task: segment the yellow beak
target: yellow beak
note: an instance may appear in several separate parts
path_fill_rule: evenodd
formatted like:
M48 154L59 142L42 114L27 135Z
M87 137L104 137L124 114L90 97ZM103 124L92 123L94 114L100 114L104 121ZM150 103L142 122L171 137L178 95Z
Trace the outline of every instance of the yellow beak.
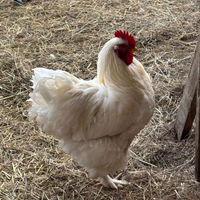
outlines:
M133 52L138 52L138 51L137 47L133 47L135 48L131 49Z

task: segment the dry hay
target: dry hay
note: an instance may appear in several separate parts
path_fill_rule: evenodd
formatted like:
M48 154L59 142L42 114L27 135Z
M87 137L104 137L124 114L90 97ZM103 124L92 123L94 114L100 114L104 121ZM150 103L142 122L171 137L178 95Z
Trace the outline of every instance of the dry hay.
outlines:
M190 133L189 138L177 143L173 126L185 82L194 54L198 34L200 18L198 0L157 0L153 1L147 0L63 0L34 0L22 6L14 6L12 0L1 0L0 21L0 113L0 139L1 143L0 150L0 196L1 200L16 199L49 199L53 200L68 199L162 199L200 199L200 188L194 177L194 132ZM88 178L85 169L59 149L57 140L42 133L35 122L29 122L27 115L27 109L30 105L25 101L28 97L32 67L42 67L66 70L81 78L90 79L96 76L96 63L98 53L106 41L113 37L113 32L118 29L128 30L135 35L139 52L135 56L141 61L152 78L156 96L156 107L154 115L150 122L134 141L130 150L130 157L127 168L123 173L123 177L130 182L128 186L117 191L94 186L95 181Z

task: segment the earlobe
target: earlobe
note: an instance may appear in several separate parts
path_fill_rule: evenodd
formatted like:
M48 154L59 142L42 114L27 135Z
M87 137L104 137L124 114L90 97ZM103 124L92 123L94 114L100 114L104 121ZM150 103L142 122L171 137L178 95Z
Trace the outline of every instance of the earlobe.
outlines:
M114 47L114 50L118 49L118 46L116 44Z

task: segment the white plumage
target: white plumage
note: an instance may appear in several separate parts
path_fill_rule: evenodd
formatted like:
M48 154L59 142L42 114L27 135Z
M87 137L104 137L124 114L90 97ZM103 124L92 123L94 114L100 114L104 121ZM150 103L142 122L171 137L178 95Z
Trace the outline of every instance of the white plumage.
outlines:
M125 39L116 37L107 42L99 54L97 66L97 78L87 81L79 79L69 73L59 70L50 70L42 68L38 68L34 69L34 74L32 78L33 86L33 91L30 95L33 106L29 110L29 116L36 119L46 133L53 135L62 141L63 150L67 153L76 158L81 164L87 168L90 177L101 177L103 184L108 187L117 188L117 184L124 183L112 179L107 175L126 165L128 149L135 135L145 126L152 116L154 108L154 94L149 76L145 71L141 63L135 57L129 66L121 59L117 56L114 50L118 44L127 43Z

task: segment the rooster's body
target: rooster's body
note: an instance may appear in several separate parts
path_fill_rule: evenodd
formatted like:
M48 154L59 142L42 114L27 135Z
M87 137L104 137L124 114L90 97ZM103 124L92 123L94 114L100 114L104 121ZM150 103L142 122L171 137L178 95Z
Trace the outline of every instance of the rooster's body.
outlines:
M99 54L97 66L97 78L87 81L79 79L69 73L59 70L54 71L42 68L38 68L34 69L33 84L33 93L30 94L32 106L29 110L29 116L36 119L46 133L53 135L62 141L63 150L77 159L88 170L90 177L100 177L104 186L115 188L122 182L112 179L107 175L126 165L128 148L136 134L145 126L152 116L154 108L154 94L149 76L145 71L141 63L134 58L130 61L129 57L124 58L117 45L127 43L125 39L117 36L107 42Z

